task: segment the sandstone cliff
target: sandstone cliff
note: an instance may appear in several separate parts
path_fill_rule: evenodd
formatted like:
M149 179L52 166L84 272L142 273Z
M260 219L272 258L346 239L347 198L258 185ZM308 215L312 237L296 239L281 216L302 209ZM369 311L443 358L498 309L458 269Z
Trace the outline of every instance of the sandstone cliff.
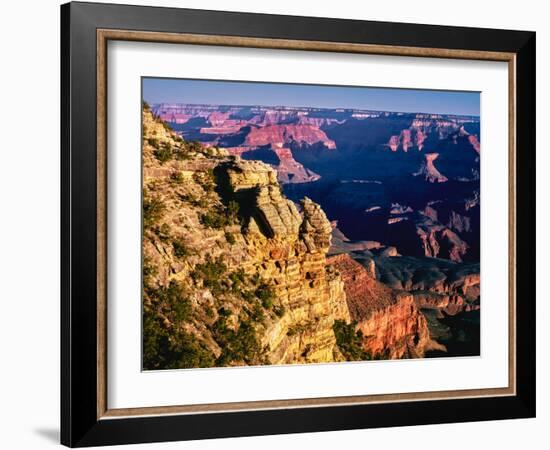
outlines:
M343 360L333 329L335 321L350 322L342 278L326 261L332 229L324 213L318 205L306 198L301 202L301 211L282 195L275 171L268 165L255 161L244 161L216 148L206 148L185 142L145 108L143 115L144 139L143 143L144 271L144 369L339 361Z
M361 331L363 348L373 357L398 358L422 357L427 349L439 348L437 344L431 340L426 320L415 304L415 300L411 294L391 288L376 280L374 260L371 260L366 268L346 254L329 257L329 264L333 265L342 276L345 286L346 297L351 319L356 325L356 329Z

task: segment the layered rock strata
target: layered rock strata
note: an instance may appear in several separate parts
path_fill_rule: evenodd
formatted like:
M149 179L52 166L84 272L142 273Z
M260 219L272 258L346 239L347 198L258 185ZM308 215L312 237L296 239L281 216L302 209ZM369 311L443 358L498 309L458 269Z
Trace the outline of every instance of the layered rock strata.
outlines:
M212 358L208 359L223 365L264 364L280 364L339 361L343 359L337 347L333 326L335 320L350 321L342 278L332 267L326 265L326 255L330 246L332 228L320 206L305 197L301 204L301 211L281 193L276 171L266 164L256 161L245 161L216 149L189 149L147 111L144 111L144 198L146 203L163 204L154 222L144 227L144 258L154 274L148 282L145 307L158 313L161 301L153 293L165 291L176 281L192 308L183 322L175 322L168 313L158 316L167 330L183 330ZM241 351L242 343L227 357L227 336L240 336L244 328L253 330L249 337L253 350ZM174 158L163 161L167 147L173 152Z
M374 357L397 358L422 357L426 350L436 347L435 343L431 340L425 317L419 311L411 294L388 287L376 280L374 263L371 259L367 268L352 259L347 253L335 256L330 257L328 262L336 268L344 281L347 302L351 319L356 325L356 329L362 332L364 349Z

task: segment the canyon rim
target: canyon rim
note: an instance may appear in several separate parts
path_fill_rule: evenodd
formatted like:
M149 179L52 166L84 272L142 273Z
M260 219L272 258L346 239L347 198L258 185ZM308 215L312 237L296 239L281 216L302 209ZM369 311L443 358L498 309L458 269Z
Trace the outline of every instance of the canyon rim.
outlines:
M142 311L142 358L144 370L370 361L411 358L479 356L480 352L480 141L479 93L418 90L152 78L142 78L142 258L143 280Z

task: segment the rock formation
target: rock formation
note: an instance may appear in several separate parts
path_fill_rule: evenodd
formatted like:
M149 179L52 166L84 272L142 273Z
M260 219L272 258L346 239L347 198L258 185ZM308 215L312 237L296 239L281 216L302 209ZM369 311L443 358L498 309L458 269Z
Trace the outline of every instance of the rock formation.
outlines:
M253 147L257 147L265 145L278 144L289 144L293 142L298 143L313 144L319 142L323 143L327 148L332 149L336 148L334 141L330 140L322 130L315 126L311 125L294 125L278 124L276 125L269 125L259 128L252 128L245 141L245 145Z
M429 219L416 223L416 231L421 241L424 255L428 257L444 257L453 261L460 262L469 249L468 244L461 239L454 231L440 224Z
M332 228L320 206L306 198L302 201L300 213L294 203L282 196L275 170L266 164L256 161L245 161L214 149L200 148L190 149L145 110L144 115L144 257L147 275L144 296L145 317L157 324L150 336L146 333L146 348L159 333L183 334L182 343L189 342L184 354L199 355L190 363L184 358L170 362L172 368L191 366L255 364L277 364L338 361L343 359L337 347L333 327L335 320L350 321L342 279L325 261L330 244ZM185 304L185 320L172 313L179 307L165 305L168 300ZM170 298L171 286L177 286L182 298ZM161 364L153 355L147 367L152 369ZM164 157L169 147L173 158Z
M477 259L479 217L479 120L473 117L318 108L160 104L144 110L143 162L144 362L146 369L320 362L357 360L342 343L342 324L361 333L362 349L374 358L421 357L431 345L421 310L432 309L450 315L479 308L479 267L468 263ZM350 240L328 221L323 209L355 240ZM428 310L430 321L438 315ZM172 128L159 119L170 121Z
M388 287L376 280L374 273L374 261L370 261L369 268L366 268L346 254L329 257L329 264L333 265L340 273L344 282L346 297L351 318L363 335L363 348L374 357L384 356L389 358L422 357L425 351L437 345L431 341L426 320L417 307L411 294Z
M470 311L480 309L480 283L479 264L459 264L441 259L402 257L387 258L381 255L383 257L375 257L376 264L379 269L380 280L386 285L395 289L408 291L413 297L417 306L423 309L436 309L449 315L453 315L463 311Z
M425 153L425 160L422 164L418 172L413 175L418 176L423 176L426 181L433 183L435 182L440 183L447 182L448 178L441 174L434 165L434 161L438 158L439 154L437 153Z
M318 174L306 168L295 160L293 156L290 148L275 146L272 149L278 159L279 163L273 166L277 172L277 177L280 183L305 183L315 181L321 178Z

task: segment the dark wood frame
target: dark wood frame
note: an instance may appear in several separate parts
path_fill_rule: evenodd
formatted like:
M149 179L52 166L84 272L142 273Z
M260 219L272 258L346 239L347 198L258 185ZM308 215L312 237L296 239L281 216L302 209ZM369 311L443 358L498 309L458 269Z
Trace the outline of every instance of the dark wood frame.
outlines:
M84 446L316 431L530 417L535 415L535 42L535 33L529 32L374 22L85 3L71 3L61 6L61 142L61 204L61 293L61 443L70 446ZM201 408L181 406L127 410L108 410L106 403L106 335L105 280L106 268L105 187L107 122L105 112L106 84L106 42L110 39L310 50L508 61L510 76L510 134L509 139L510 197L510 360L509 387L498 390L456 391L429 393L207 405Z

